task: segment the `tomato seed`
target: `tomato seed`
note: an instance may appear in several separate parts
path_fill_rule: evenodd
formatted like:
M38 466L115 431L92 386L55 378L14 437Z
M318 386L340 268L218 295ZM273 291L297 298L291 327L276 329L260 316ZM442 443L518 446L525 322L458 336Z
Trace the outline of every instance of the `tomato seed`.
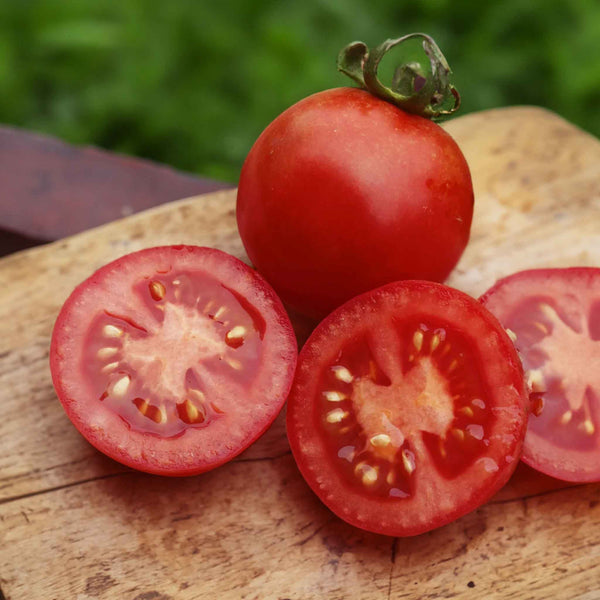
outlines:
M362 472L363 468L366 464L366 462L362 461L355 466L354 471L355 475L358 476L362 475Z
M431 339L430 348L431 352L435 351L439 345L441 340L439 335L438 334L434 334Z
M227 332L225 337L225 341L227 345L235 349L243 345L244 341L244 337L247 333L247 329L243 326L237 325Z
M363 473L362 480L363 484L368 485L372 485L377 482L378 477L378 473L376 469L369 467Z
M391 443L391 439L389 435L385 434L378 434L370 438L370 443L375 447L388 447Z
M540 331L544 334L547 335L549 332L549 328L548 330L547 326L540 322L539 322L536 321L531 324L534 326Z
M572 412L571 410L567 410L562 416L560 420L561 424L565 425L567 424L571 421L572 417Z
M535 393L544 392L546 391L545 383L542 372L538 369L533 369L528 372L527 377L527 384L531 392Z
M332 424L339 423L348 416L349 413L340 408L337 408L327 414L326 418L327 422Z
M583 423L583 429L587 435L593 435L595 431L595 429L594 425L590 419L586 419Z
M118 361L107 364L101 370L102 373L108 373L113 371L119 366L119 362Z
M345 367L340 365L337 365L332 367L335 377L339 380L345 383L351 383L354 378L351 372Z
M466 406L461 408L458 412L463 415L469 418L471 418L474 416L474 412L472 408L468 406Z
M333 390L331 391L327 391L323 392L323 396L325 397L327 401L332 402L339 402L344 400L348 398L347 397L344 393L337 391Z
M240 325L238 325L234 327L225 335L229 339L233 339L242 338L246 335L247 331L245 327Z
M102 332L105 337L114 338L120 337L123 333L123 330L120 328L110 324L106 324L103 328Z
M148 401L144 399L137 397L139 398L136 398L132 401L142 415L146 416L147 411L149 407L150 406Z
M409 475L413 473L416 467L415 459L413 453L406 449L401 452L402 458L402 462L405 469Z
M450 432L457 440L461 442L464 441L465 437L465 432L462 430L457 428L453 428Z
M158 407L141 398L136 398L132 401L138 409L142 415L158 424L166 423L167 419L166 411L164 406Z
M509 328L506 328L505 330L507 334L513 343L514 343L517 341L517 337L516 333Z
M543 314L551 320L556 321L560 320L560 318L556 311L553 307L546 303L540 303L539 308Z
M422 348L424 336L422 331L418 330L414 333L413 338L413 343L418 352L420 352L421 348Z
M125 375L117 380L113 385L111 391L112 395L119 397L121 397L125 395L128 389L130 384L130 380L129 376Z
M163 283L155 280L149 283L149 291L151 296L153 300L158 301L163 300L166 294L166 289Z
M181 403L176 406L178 416L184 423L191 424L195 424L204 423L206 416L203 408L200 408L188 399Z
M227 364L235 370L239 370L238 371L243 369L243 365L239 360L229 357L227 357L224 359Z
M226 308L223 306L221 306L213 316L212 314L212 318L216 320L217 320L226 312Z
M357 464L354 470L356 476L361 478L363 484L368 486L372 485L377 482L378 476L378 469L370 465L363 461Z
M196 406L188 400L186 400L185 403L185 407L189 420L193 422L197 420L199 413L199 412Z
M97 353L97 356L100 360L104 360L113 356L117 353L119 349L115 347L104 347L99 349Z
M445 441L441 436L438 441L438 449L440 453L440 455L444 460L447 456L447 452L445 446Z
M205 396L203 392L197 389L191 388L187 390L188 397L189 396L194 400L197 402L204 402L205 400Z

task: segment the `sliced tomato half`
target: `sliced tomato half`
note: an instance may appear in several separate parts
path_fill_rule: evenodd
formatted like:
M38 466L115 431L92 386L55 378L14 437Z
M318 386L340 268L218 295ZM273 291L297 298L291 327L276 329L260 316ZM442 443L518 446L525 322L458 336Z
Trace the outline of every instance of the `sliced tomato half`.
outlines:
M120 258L102 268L77 287L64 305L56 321L52 338L50 360L53 382L60 401L74 425L95 447L114 459L139 470L166 475L189 475L209 470L233 458L260 436L279 413L291 385L297 354L296 341L286 312L270 286L253 270L233 256L214 249L186 246L149 248Z
M443 285L421 281L407 281L390 284L357 297L336 310L317 327L301 351L295 381L288 401L287 424L289 441L301 473L317 495L337 516L368 531L397 536L415 535L445 524L480 506L506 482L517 465L526 428L527 396L521 364L512 342L495 317L473 298Z
M482 303L497 316L503 325L515 334L515 344L522 357L531 393L533 413L530 419L524 447L523 460L537 470L560 479L573 482L588 482L600 480L600 268L579 267L562 269L538 269L519 272L498 281L481 299Z

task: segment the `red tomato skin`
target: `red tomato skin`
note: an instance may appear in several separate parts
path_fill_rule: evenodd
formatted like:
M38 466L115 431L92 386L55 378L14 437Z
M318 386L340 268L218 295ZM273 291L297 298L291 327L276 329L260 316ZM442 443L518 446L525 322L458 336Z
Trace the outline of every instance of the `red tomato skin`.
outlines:
M53 329L50 348L49 361L53 385L65 412L80 434L96 449L113 459L131 468L152 474L177 477L195 475L208 471L227 463L257 440L270 426L283 407L293 379L297 356L297 343L290 321L280 300L271 287L259 274L234 256L213 248L184 245L174 245L144 249L121 257L103 266L75 288L60 310ZM212 424L205 429L187 431L174 439L145 434L127 427L119 416L100 407L94 409L100 417L101 424L91 422L87 407L98 399L88 396L81 377L77 376L79 357L82 353L84 335L72 318L72 313L86 304L86 294L112 294L106 284L114 274L128 282L129 273L139 274L140 266L151 269L158 257L166 266L180 259L193 268L203 269L216 276L225 275L224 283L240 293L251 290L257 292L253 300L269 314L265 336L267 361L271 366L258 379L257 387L263 391L255 400L255 407L264 417L247 427L241 427L245 432L235 445L228 442L227 436L229 428L240 429L233 415L228 415L214 424L221 437L209 433Z
M438 125L427 119L407 113L363 90L352 88L337 88L312 95L292 106L273 121L259 137L247 157L241 173L237 203L237 217L240 234L250 260L273 286L283 300L298 311L313 317L321 317L351 297L389 282L404 279L444 280L457 263L469 239L474 197L468 165L456 142Z
M292 452L302 476L313 491L332 512L353 526L378 534L401 537L415 536L445 525L465 515L486 502L507 483L519 463L528 417L528 396L521 362L510 339L496 318L475 300L462 292L437 283L422 281L403 281L389 284L356 297L335 310L318 325L300 351L294 382L287 403L287 431ZM441 488L436 496L422 501L414 497L394 509L385 499L366 497L341 479L334 464L335 457L328 453L324 439L317 433L314 419L310 416L314 411L315 370L337 354L335 338L353 330L355 326L379 319L382 314L401 303L421 307L426 315L432 308L427 305L432 295L436 298L435 316L446 315L453 321L460 314L463 318L456 326L482 350L482 362L490 368L495 383L491 388L497 393L497 403L494 409L503 424L491 434L490 456L494 456L500 467L495 473L487 473L479 478L487 480L482 484L477 478L459 477L445 489ZM438 505L454 494L463 494L461 501L449 510L438 510ZM476 326L469 330L471 316L477 321ZM427 514L425 522L420 518L421 514Z
M519 305L531 297L546 297L557 301L560 308L562 299L566 303L561 307L566 310L579 304L588 308L594 305L600 308L600 267L568 267L530 269L517 272L500 279L479 298L480 302L495 314L505 326L510 327L509 315L520 312ZM537 471L560 480L575 483L590 483L600 481L600 453L597 448L599 436L596 430L594 435L596 446L595 452L583 452L576 444L577 435L584 437L582 431L578 432L569 447L561 447L554 444L554 435L560 436L560 424L545 421L543 434L534 431L532 426L538 421L537 415L531 415L523 449L522 461ZM565 355L570 354L578 360L588 361L590 375L594 375L598 372L590 356L578 356L577 348L564 347ZM523 353L523 360L527 362L526 351L522 349L518 331L515 343L517 350ZM600 326L595 332L595 340L600 339ZM540 416L544 418L545 408ZM600 309L596 309L596 314L600 314Z

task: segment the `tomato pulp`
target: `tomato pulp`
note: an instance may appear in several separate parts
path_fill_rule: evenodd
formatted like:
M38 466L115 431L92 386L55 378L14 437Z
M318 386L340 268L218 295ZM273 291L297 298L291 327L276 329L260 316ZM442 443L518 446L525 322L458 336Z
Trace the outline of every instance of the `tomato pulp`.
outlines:
M519 272L500 280L480 299L515 336L515 344L522 357L531 391L534 410L529 422L523 453L524 462L544 473L563 480L574 482L600 481L600 269L581 267L562 269L538 269Z
M147 249L125 256L103 267L77 287L65 303L55 323L51 345L50 364L54 386L68 417L88 441L110 457L138 470L167 475L188 475L202 472L228 461L252 443L273 421L285 401L293 377L297 351L291 324L277 296L258 274L234 257L213 249L188 246L172 246Z
M352 297L389 282L404 279L444 280L458 261L468 241L473 211L473 191L468 165L457 144L440 126L425 118L409 114L361 89L341 88L318 93L299 102L284 112L265 129L248 154L241 173L237 199L237 217L240 234L250 260L272 285L285 302L299 312L314 317L321 317Z
M378 533L397 536L415 535L450 522L483 503L506 482L518 463L527 420L527 396L521 364L510 338L492 314L470 296L437 283L408 281L389 284L351 300L335 311L317 327L301 351L296 376L288 402L287 423L290 444L300 470L310 487L335 514L353 525Z

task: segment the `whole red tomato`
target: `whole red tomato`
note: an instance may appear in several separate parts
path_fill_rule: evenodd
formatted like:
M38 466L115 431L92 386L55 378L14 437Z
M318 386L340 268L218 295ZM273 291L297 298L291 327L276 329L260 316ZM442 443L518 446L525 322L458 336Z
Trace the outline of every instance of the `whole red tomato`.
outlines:
M307 315L321 317L351 297L391 281L406 279L444 280L458 261L468 241L473 211L473 189L468 165L458 146L448 133L429 119L405 111L359 88L339 88L318 93L302 100L281 114L263 131L248 155L241 173L237 202L237 217L240 234L250 260L288 305Z

